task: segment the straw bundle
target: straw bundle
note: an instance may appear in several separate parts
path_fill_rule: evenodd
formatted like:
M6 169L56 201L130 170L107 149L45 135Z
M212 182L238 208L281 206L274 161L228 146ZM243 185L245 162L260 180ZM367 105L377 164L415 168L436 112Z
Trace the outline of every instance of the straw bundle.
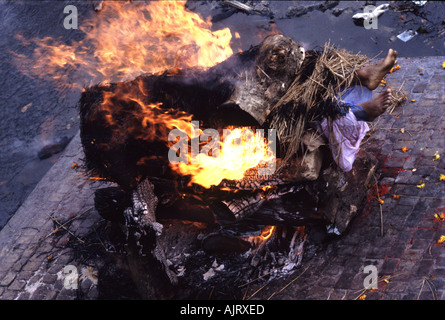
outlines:
M301 137L311 123L326 118L330 121L347 112L346 108L338 103L343 92L357 81L356 71L371 61L366 55L354 54L342 49L336 49L327 42L321 51L308 51L302 66L297 76L287 91L271 110L269 117L270 126L276 130L280 141L280 146L283 153L282 161L283 165L298 152L301 144Z
M407 99L407 95L405 91L403 90L402 85L398 88L391 88L391 103L387 110L388 114L392 114L395 109L396 108L402 105Z

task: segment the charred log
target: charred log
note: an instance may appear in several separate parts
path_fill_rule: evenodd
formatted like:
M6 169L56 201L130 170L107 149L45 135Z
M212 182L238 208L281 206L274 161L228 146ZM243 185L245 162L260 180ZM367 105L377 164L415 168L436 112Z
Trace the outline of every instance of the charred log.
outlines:
M202 127L221 128L229 125L259 127L263 125L270 109L284 93L291 83L304 58L304 49L289 38L279 35L266 39L262 44L244 52L236 54L225 61L208 70L184 70L171 74L167 72L159 75L143 75L131 81L107 85L99 85L85 89L79 102L81 138L85 153L87 168L93 173L114 182L127 189L135 189L138 180L147 177L161 177L177 178L168 167L166 143L155 139L141 139L149 132L158 130L154 124L144 122L140 103L128 98L128 92L136 92L137 99L145 105L157 103L164 112L178 113L185 112L202 123ZM104 109L103 104L106 99L112 104L113 110Z
M125 223L124 215L124 211L128 208L132 206L131 194L119 187L109 187L96 190L94 200L95 207L99 214L105 219L109 221L116 222L121 224Z

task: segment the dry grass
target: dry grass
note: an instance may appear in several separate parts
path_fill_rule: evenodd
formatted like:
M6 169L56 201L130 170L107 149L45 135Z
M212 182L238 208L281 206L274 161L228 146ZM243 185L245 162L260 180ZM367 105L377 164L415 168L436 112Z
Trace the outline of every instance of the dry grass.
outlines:
M301 138L310 123L327 117L330 122L343 112L338 102L343 92L352 85L357 83L356 72L372 60L364 55L351 53L342 49L336 49L328 43L322 48L321 53L313 51L307 52L305 60L298 75L284 95L272 109L270 116L272 128L276 128L283 152L283 166L301 147Z
M395 109L396 108L404 104L407 99L407 95L405 91L403 89L403 84L398 88L391 88L391 104L387 111L391 115Z

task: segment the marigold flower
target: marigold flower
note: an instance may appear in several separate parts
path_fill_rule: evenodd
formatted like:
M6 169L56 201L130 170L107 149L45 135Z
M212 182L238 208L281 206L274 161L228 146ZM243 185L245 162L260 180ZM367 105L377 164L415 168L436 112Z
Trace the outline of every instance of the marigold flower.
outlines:
M439 222L445 221L445 212L439 212L441 213L436 213L435 212L434 217L436 221L441 221Z

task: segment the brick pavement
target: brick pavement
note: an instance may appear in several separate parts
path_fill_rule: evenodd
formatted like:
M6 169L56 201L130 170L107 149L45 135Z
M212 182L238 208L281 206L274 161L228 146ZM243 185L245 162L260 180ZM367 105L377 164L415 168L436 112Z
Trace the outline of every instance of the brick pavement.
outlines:
M445 93L445 70L441 67L445 57L398 59L402 68L387 77L388 86L395 87L402 85L409 94L407 103L390 114L380 116L363 147L376 155L380 162L376 180L380 189L387 192L380 197L385 202L380 205L375 198L367 203L364 211L352 222L350 230L341 238L327 244L319 253L288 277L271 281L255 294L254 299L327 299L353 299L357 298L390 300L401 299L445 299L445 246L436 242L445 232L443 223L434 219L434 214L445 211L445 181L439 181L440 174L445 174ZM125 271L102 255L104 244L98 235L103 227L103 221L93 208L93 190L104 183L89 180L75 164L80 164L83 156L78 134L73 139L59 160L44 177L17 212L0 232L0 299L33 299L44 300L65 299L138 298ZM378 290L364 292L363 282L367 274L363 272L366 265L376 265L379 277ZM251 284L249 295L260 288L260 284ZM442 155L440 159L432 161L436 153ZM419 184L425 183L424 188L417 188ZM406 146L407 152L400 150ZM392 195L400 196L397 200Z
M81 239L95 228L95 223L100 222L100 217L93 209L93 190L98 183L90 180L84 175L80 167L76 168L76 164L81 163L82 152L79 135L77 135L68 146L63 155L44 177L17 212L0 232L0 298L5 300L16 299L35 299L39 300L66 299L77 299L81 292L85 298L97 298L97 267L79 259L75 259L75 250L72 242L82 246L92 245ZM74 283L69 282L71 276L67 273L71 270L78 273L78 282ZM78 290L73 289L77 284Z
M445 245L436 243L440 236L445 235L445 225L434 217L435 213L445 212L445 181L440 181L440 174L445 174L445 71L442 67L445 57L399 59L400 70L388 75L386 80L388 86L397 88L402 85L408 96L407 104L381 116L375 122L369 138L364 141L362 148L376 155L380 162L376 176L380 190L384 203L380 204L375 197L366 203L364 211L353 220L349 232L339 239L329 244L318 254L285 280L281 279L266 286L254 297L260 299L312 299L377 299L381 300L420 299L445 299ZM363 273L366 265L377 266L378 278L377 290L364 290L364 280L370 273ZM288 287L281 294L274 294L289 283ZM442 155L438 160L433 160L436 154ZM406 145L408 152L401 151ZM252 292L258 288L252 287Z

